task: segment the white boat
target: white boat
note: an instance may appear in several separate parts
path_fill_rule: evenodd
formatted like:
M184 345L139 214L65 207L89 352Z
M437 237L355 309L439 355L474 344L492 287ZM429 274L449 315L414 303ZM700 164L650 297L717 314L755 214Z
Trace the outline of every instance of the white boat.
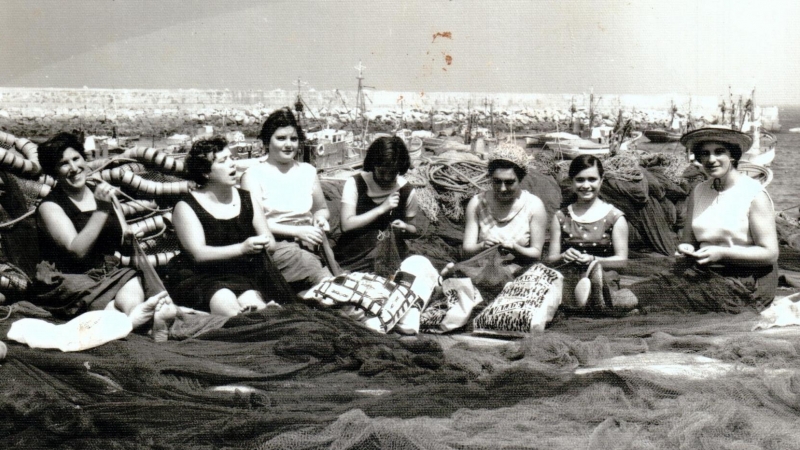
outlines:
M743 173L760 182L765 188L769 185L773 179L773 171L769 168L762 165L746 161L739 161L737 169L738 171Z
M749 111L744 116L741 124L740 131L750 134L753 138L753 143L750 149L743 153L741 160L766 167L770 165L774 158L777 145L777 138L771 133L764 130L761 118L758 114L760 110L755 104L755 87L751 95ZM749 120L745 120L749 117Z
M580 140L581 138L577 135L564 132L552 132L548 133L543 133L524 137L528 146L544 146L547 142L559 141Z
M310 161L318 170L324 170L346 166L357 166L363 163L364 157L363 150L352 144L354 140L353 133L344 130L328 129L324 129L316 132L307 133L306 150L310 152Z
M759 132L759 139L755 141L753 147L742 155L741 161L746 161L766 167L770 165L774 158L777 144L777 138L770 133L763 131Z
M583 139L571 139L569 140L562 140L547 142L544 147L551 149L555 154L563 159L573 159L581 155L606 156L610 154L610 144L598 144L592 141Z
M408 150L410 158L412 161L416 160L420 158L422 154L424 144L422 138L414 135L411 129L400 129L394 134L403 140Z
M638 131L633 131L629 137L623 140L624 141L620 144L619 151L626 151L631 149L635 147L639 140L641 140L644 136L642 132Z

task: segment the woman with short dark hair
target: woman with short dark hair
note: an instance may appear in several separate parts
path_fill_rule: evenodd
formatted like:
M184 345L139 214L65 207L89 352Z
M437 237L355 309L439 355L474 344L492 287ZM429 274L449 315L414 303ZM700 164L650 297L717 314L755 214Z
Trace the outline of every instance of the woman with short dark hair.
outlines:
M249 193L236 188L237 172L227 141L222 136L215 136L194 143L186 159L188 174L198 185L197 189L184 196L176 205L173 212L173 221L181 248L181 254L171 260L168 267L167 286L177 304L223 316L233 316L245 311L264 309L268 287L263 284L265 261L259 256L274 245L274 240L259 206L254 204Z
M551 222L549 251L547 261L556 265L564 276L562 303L564 309L592 312L612 307L613 298L602 269L628 260L628 225L623 213L617 208L599 198L604 172L602 162L592 155L580 155L571 162L568 173L576 199L574 203L557 211ZM592 281L588 289L575 289L583 277Z
M414 220L419 210L414 189L403 176L410 169L410 159L406 145L400 137L381 137L372 142L368 148L364 163L363 171L346 180L342 193L341 220L342 235L338 240L335 250L337 260L343 269L352 271L375 272L375 261L380 261L379 242L386 236L385 232L390 229L396 233L394 245L397 245L399 255L398 264L406 255L406 247L403 238L416 234L417 230ZM394 273L399 267L381 267L380 273Z
M332 275L322 264L320 258L306 249L317 247L326 237L325 231L329 231L329 212L315 168L309 164L299 162L295 159L303 143L304 135L292 112L286 107L269 114L259 135L269 155L266 162L250 167L241 178L241 186L252 193L254 201L258 203L276 240L272 254L274 262L289 283L301 282L311 286Z
M173 319L177 310L165 291L145 301L144 292L139 275L135 269L121 266L119 259L113 255L122 249L122 226L113 211L112 203L116 188L105 182L92 179L85 158L84 147L76 135L61 132L38 147L38 151L43 173L56 179L56 186L43 200L37 209L40 256L43 262L38 265L32 291L35 301L55 315L66 318L78 315L88 310L117 309L128 315L135 329L153 320L157 310L154 338L166 341L165 321Z

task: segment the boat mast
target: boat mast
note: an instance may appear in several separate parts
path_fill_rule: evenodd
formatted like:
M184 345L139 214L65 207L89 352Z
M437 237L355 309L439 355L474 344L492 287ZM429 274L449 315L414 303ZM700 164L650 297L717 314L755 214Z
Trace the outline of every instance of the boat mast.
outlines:
M490 117L490 128L492 137L496 137L496 133L495 129L494 118L493 107L494 101L493 99L489 105Z
M293 83L297 88L296 102L294 104L296 120L301 129L308 129L304 123L304 116L303 112L304 108L304 103L301 96L301 90L302 86L308 84L301 81L300 76ZM297 156L297 159L302 162L310 163L310 152L302 144Z
M594 99L593 88L592 86L590 91L589 106L589 117L588 132L591 137L591 131L593 126L594 116Z
M360 60L358 66L353 67L358 71L357 79L358 83L356 106L356 120L361 119L364 124L363 133L363 139L365 143L368 130L368 120L365 115L366 111L366 96L364 92L364 88L371 88L373 87L363 85L363 70L367 68L365 67Z
M750 102L751 112L750 110L752 124L753 142L751 149L760 150L760 117L756 117L755 86L752 89Z
M573 134L580 134L580 130L575 121L574 116L577 111L575 104L575 100L573 95L571 99L570 114L570 127ZM558 124L558 121L555 122Z

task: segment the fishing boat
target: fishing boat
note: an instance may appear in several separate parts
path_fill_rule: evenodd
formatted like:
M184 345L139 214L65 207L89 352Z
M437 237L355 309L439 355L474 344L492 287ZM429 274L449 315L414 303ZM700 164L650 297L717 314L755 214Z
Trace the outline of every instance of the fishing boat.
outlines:
M638 131L633 131L630 136L624 139L620 145L619 150L621 151L625 151L634 149L639 140L643 137L643 133Z
M777 145L777 137L773 134L764 130L761 121L760 115L755 103L755 88L753 88L750 99L744 107L739 108L742 117L739 127L740 131L748 133L753 137L753 143L750 149L743 153L741 160L766 167L768 167L774 159Z
M308 133L305 148L309 156L309 162L316 167L318 171L325 171L333 168L350 167L360 167L363 163L365 152L363 148L354 145L354 136L352 131L339 130L327 128L319 131Z
M747 161L739 161L737 170L760 182L765 188L769 185L773 179L773 171L768 167Z
M769 166L774 159L777 145L777 140L776 136L765 131L760 131L758 141L754 141L753 147L742 155L741 160L756 164L763 166Z
M610 155L610 146L608 143L604 144L599 144L589 140L583 139L572 139L568 140L558 140L545 143L544 148L550 149L559 157L563 159L573 159L582 155L605 156Z
M544 147L546 143L550 142L559 141L579 140L581 138L574 134L563 132L551 132L549 133L542 133L534 135L525 136L526 143L528 146L539 147Z
M682 133L670 131L664 130L648 130L643 132L644 136L654 143L662 143L679 142Z
M414 135L411 129L400 129L394 134L401 138L405 143L412 161L419 159L421 157L424 145L422 138Z

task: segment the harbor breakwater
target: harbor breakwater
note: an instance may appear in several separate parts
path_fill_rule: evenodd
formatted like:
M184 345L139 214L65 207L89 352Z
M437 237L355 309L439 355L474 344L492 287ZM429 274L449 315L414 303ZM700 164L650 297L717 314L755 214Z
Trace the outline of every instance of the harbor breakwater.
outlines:
M297 91L277 90L268 91L121 89L0 88L0 128L12 134L46 136L65 129L80 129L95 134L162 136L178 133L187 134L199 126L213 126L221 132L238 131L254 137L265 117L274 109L295 104ZM499 131L516 130L547 131L568 127L573 118L586 122L589 114L589 94L453 93L398 92L366 90L366 116L373 129L384 131L403 127L417 129L444 128L464 123L469 111L480 126L494 125ZM670 105L676 104L678 119L685 119L691 107L691 117L710 123L718 121L719 99L715 97L669 95L649 96L595 94L594 99L595 124L614 124L621 110L624 121L630 120L638 130L670 126ZM302 91L306 120L335 128L346 126L354 120L357 91L329 91ZM777 108L773 117L777 123Z

